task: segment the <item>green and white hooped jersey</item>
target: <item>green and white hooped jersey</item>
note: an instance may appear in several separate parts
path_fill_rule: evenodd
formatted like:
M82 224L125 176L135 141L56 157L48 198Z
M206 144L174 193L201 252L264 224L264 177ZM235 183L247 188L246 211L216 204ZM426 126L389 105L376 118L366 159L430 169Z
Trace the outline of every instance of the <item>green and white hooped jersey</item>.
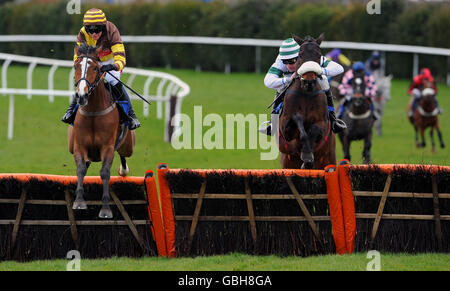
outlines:
M264 79L264 83L266 87L279 91L281 91L290 83L290 78L293 73L288 70L286 65L282 61L279 54L275 61L269 69ZM344 71L343 67L339 64L335 62L330 60L323 56L321 56L321 60L320 64L323 69L323 74L329 77L333 77L343 72Z

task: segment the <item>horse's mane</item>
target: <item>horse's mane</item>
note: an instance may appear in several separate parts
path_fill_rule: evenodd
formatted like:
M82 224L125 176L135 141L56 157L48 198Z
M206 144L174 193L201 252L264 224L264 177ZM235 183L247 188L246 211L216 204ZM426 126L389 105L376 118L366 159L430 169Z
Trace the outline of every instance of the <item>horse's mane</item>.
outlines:
M83 55L89 55L96 52L97 47L95 47L91 46L86 43L82 43L79 47L79 53Z

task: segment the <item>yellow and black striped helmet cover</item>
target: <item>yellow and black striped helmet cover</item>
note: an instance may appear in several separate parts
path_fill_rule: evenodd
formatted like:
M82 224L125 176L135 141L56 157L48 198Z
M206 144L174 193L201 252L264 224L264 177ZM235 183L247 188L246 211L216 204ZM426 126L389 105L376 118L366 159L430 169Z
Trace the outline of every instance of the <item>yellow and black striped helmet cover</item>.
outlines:
M95 8L91 8L84 14L83 23L83 25L105 25L107 20L106 21L106 17L103 11L99 9Z

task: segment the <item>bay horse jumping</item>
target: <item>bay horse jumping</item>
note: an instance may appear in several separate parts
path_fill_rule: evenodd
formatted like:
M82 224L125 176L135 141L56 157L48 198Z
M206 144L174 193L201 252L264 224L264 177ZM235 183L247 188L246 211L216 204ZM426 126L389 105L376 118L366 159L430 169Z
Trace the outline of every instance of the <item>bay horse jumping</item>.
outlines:
M331 129L331 124L328 117L328 110L326 97L318 82L318 78L321 78L322 70L320 63L321 56L320 45L324 37L323 33L316 39L309 36L302 39L297 36L293 35L294 40L300 45L300 50L296 70L297 75L293 80L288 88L284 97L284 104L280 117L278 130L279 142L279 149L281 153L281 164L283 168L293 168L322 169L330 164L336 164L335 136Z
M363 157L363 163L367 164L371 162L372 129L374 124L373 112L370 107L370 99L365 94L365 90L366 88L364 80L364 75L355 75L352 81L353 96L351 97L350 102L346 107L343 119L347 126L345 130L339 133L339 137L343 148L344 158L350 160L351 159L350 152L350 147L351 141L364 139L364 146L362 155Z
M415 109L412 116L408 117L413 126L415 131L415 138L416 148L425 147L426 145L424 134L425 130L430 126L430 135L432 146L432 152L435 152L434 131L436 129L439 139L441 148L445 147L439 125L438 116L439 112L436 103L436 95L435 90L431 88L431 84L427 84L425 80L425 88L421 92L421 97L418 105ZM421 137L421 142L419 142L418 137L418 131ZM410 103L409 106L413 106Z
M79 56L74 64L76 92L74 97L78 99L78 109L73 126L69 126L68 135L69 152L73 154L77 169L78 180L75 200L73 204L73 209L87 209L84 194L83 181L91 162L102 162L102 167L100 171L103 186L102 207L99 213L99 218L112 218L113 215L109 205L110 197L109 191L110 169L113 162L115 150L119 153L121 160L119 168L119 175L125 176L130 172L125 158L132 155L135 142L135 130L129 131L127 126L119 124L119 112L115 101L112 96L106 89L100 69L98 54L102 49L83 44L79 47L75 47L75 53Z

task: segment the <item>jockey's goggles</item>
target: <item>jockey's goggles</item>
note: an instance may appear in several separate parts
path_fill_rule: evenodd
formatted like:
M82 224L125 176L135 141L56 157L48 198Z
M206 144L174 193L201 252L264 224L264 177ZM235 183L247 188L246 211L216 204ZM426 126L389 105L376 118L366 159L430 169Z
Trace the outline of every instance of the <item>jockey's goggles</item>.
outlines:
M103 26L101 25L87 25L89 26L85 26L86 32L93 34L95 33L95 34L100 32L103 31Z
M295 64L297 62L297 58L293 58L291 59L286 59L282 60L283 64Z

